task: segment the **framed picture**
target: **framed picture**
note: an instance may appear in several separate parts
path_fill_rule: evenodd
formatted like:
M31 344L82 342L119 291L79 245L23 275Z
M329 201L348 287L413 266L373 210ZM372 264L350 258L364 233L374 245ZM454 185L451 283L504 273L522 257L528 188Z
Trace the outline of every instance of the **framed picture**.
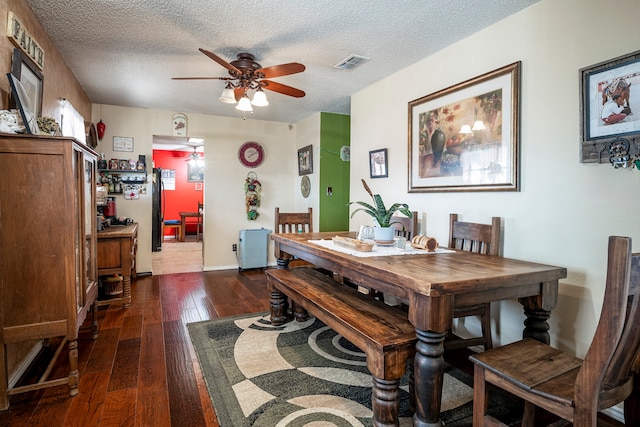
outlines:
M12 74L8 72L7 76L9 80L12 92L21 115L25 129L26 133L38 135L40 133L37 122L37 119L30 103L29 97L22 83Z
M605 156L609 159L609 151L605 150L611 141L619 137L640 134L640 97L630 95L640 84L640 50L632 53L587 67L580 70L581 92L580 96L581 110L581 162L599 162L602 152L606 151Z
M312 145L309 145L298 150L298 168L299 176L305 175L313 173L313 162Z
M172 118L172 129L173 136L182 137L187 137L187 125L188 121L187 116L183 113L175 113Z
M20 49L14 48L13 52L11 73L21 82L34 114L36 118L42 116L43 81L43 76L41 72L32 60Z
M134 137L129 137L113 136L113 151L126 152L134 152Z
M193 165L191 161L187 163L188 167L188 182L202 182L204 179L204 167L200 165L194 164Z
M409 136L408 159L409 168L408 192L494 191L519 191L519 94L521 61L506 66L412 101L408 103Z
M388 177L387 149L383 149L375 150L369 152L370 178L379 178Z

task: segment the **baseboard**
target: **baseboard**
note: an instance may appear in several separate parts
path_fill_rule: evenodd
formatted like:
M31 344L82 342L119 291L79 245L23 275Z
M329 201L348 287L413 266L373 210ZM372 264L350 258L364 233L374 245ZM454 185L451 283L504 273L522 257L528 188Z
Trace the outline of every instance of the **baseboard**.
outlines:
M624 412L622 407L620 406L614 406L612 407L611 407L601 411L604 414L619 422L624 424Z
M42 340L38 340L31 349L16 368L10 376L8 380L8 388L10 389L14 387L20 379L27 371L33 362L37 357L39 353L43 347Z

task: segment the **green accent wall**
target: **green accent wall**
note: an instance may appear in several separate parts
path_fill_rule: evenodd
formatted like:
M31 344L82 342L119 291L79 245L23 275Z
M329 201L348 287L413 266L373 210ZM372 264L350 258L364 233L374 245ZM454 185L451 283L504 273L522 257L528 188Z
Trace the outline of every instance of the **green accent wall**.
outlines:
M350 116L323 112L320 117L320 152L319 217L319 231L343 231L349 229L349 218L350 162L340 160L340 150L342 146L350 146ZM328 187L332 187L332 196L327 195Z

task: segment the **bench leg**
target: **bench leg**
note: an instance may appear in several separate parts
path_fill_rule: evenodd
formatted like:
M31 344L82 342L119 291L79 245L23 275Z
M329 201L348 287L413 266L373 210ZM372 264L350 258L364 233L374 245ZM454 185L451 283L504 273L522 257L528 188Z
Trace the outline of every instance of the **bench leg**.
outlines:
M274 287L270 293L270 307L271 321L272 325L277 326L282 325L287 322L287 315L286 317L287 305L286 296Z
M292 301L292 309L295 320L299 322L303 322L309 319L308 311L298 304L295 303L295 301Z
M386 380L374 377L373 378L372 398L373 420L374 427L399 426L398 416L399 410L399 400L400 396L399 389L399 380Z

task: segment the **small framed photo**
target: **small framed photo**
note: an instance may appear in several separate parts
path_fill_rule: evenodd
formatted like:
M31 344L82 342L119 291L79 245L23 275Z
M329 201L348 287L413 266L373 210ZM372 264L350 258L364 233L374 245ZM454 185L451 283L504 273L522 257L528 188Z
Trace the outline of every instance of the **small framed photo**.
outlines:
M113 151L126 152L134 152L134 137L129 137L113 136Z
M118 169L121 170L130 170L130 167L129 160L125 159L119 159L118 164Z
M298 150L298 168L299 176L311 174L313 173L313 163L312 144L302 148Z
M599 162L601 153L608 143L619 137L640 134L640 99L630 96L636 85L640 85L640 50L632 53L580 69L581 88L580 99L581 106L580 125L581 139L581 162Z
M369 152L370 178L381 178L388 177L387 149L383 149L375 150Z

